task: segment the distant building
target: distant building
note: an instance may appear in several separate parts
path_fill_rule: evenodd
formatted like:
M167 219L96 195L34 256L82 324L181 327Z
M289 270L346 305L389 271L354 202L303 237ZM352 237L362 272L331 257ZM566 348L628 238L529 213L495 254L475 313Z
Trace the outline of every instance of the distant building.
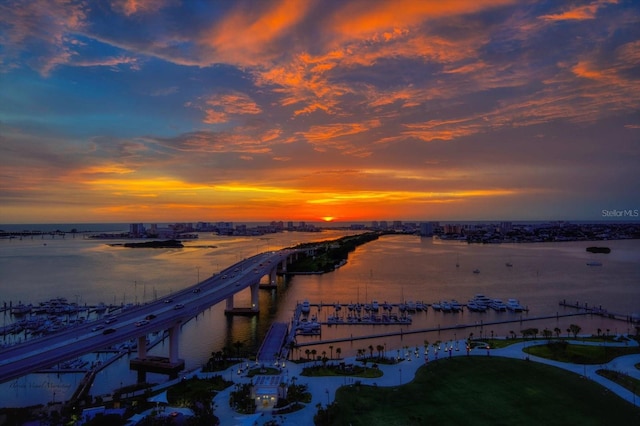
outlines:
M371 228L373 229L377 229L379 228L379 224L378 221L372 221L371 224Z
M433 234L433 224L430 222L424 222L420 224L420 235L423 236L432 236Z
M146 232L144 225L141 223L133 223L129 225L129 232L131 237L137 238L145 236Z

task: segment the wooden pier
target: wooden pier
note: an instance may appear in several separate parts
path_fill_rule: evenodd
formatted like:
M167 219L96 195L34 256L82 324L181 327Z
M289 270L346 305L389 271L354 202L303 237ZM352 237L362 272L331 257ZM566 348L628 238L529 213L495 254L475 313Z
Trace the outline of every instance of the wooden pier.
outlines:
M586 314L598 315L607 318L636 324L640 323L640 316L637 314L623 314L619 313L611 312L604 308L600 305L596 307L595 305L590 306L586 301L583 305L576 301L575 303L568 303L565 299L559 302L560 306L567 308L573 308Z

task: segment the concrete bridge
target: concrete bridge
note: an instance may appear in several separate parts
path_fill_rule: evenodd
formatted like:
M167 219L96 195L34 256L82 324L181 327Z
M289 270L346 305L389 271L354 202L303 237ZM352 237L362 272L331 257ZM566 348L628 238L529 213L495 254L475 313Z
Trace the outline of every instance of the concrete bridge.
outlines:
M20 344L0 349L0 383L5 382L73 358L132 339L138 339L137 358L131 361L131 368L140 372L151 371L175 375L184 368L184 361L179 358L179 336L182 325L205 310L222 301L226 301L226 313L256 314L258 310L258 294L261 278L269 276L269 284L275 284L277 273L286 272L286 267L297 255L300 250L286 249L262 253L243 260L204 280L193 286L181 290L159 300L127 309L118 314L87 323L43 337L32 339ZM168 330L169 342L169 353L167 358L149 357L146 352L146 337L149 333ZM251 288L251 306L240 308L234 307L233 296L246 288Z

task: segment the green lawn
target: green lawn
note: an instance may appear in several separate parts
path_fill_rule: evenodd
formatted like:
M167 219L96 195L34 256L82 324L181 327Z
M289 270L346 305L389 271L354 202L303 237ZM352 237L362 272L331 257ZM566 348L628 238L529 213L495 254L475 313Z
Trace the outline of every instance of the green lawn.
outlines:
M527 347L524 351L529 354L562 362L582 364L602 364L607 363L617 357L625 355L640 353L639 347L627 347L599 345L584 345L572 344L556 341L549 344L546 344Z
M329 423L333 425L456 425L468 424L479 425L565 425L569 424L592 425L619 424L640 424L640 408L636 408L596 384L571 373L552 367L522 360L494 357L459 357L430 363L420 368L414 381L405 385L390 388L353 385L339 389L330 413Z

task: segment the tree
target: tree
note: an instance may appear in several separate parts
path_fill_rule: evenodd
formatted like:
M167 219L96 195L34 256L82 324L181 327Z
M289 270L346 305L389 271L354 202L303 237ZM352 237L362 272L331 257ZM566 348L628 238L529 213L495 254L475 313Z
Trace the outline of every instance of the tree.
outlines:
M554 331L555 333L557 338L560 338L561 330L560 328L556 327L555 326Z
M311 349L305 349L306 359L309 360L309 356L311 351L309 350Z
M574 324L570 324L569 328L570 332L574 335L574 338L577 338L577 334L581 331L581 327L578 325Z
M315 365L317 351L316 349L312 349L311 352L312 356L313 356L314 363Z
M379 344L376 347L378 354L378 358L382 358L382 353L384 350L384 346Z
M373 355L373 345L369 345L368 348L370 352L370 356L372 359Z
M336 349L336 354L337 358L340 358L341 352L341 348L339 347L337 348Z
M552 331L546 328L542 331L543 335L547 340L550 340L553 334Z
M333 345L329 345L330 353L330 358L333 359Z

